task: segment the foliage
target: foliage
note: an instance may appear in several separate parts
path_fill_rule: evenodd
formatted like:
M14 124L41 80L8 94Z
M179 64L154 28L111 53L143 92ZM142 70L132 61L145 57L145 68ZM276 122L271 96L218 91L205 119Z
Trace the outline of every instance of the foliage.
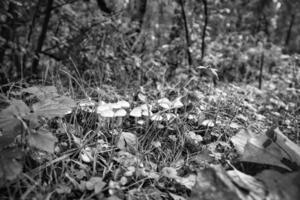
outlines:
M79 1L75 0L41 1L2 0L0 4L0 151L0 199L189 199L299 199L298 185L300 158L299 152L300 104L299 35L299 1L268 0L264 1L160 0L91 0Z
M75 102L70 98L63 96L59 96L55 87L51 86L41 87L34 86L20 91L19 95L25 93L29 94L28 99L38 98L37 102L32 104L31 109L21 100L12 99L9 101L10 105L1 111L0 126L1 132L0 143L2 159L1 180L6 179L10 180L16 177L21 171L23 165L14 159L20 159L20 154L14 153L19 151L22 153L21 149L17 146L9 147L15 141L17 137L20 138L20 142L25 139L24 144L28 143L29 146L51 153L54 153L54 146L57 141L56 137L52 135L51 130L42 122L46 119L49 120L56 117L61 117L72 111L72 109L75 105ZM7 159L8 162L3 162Z

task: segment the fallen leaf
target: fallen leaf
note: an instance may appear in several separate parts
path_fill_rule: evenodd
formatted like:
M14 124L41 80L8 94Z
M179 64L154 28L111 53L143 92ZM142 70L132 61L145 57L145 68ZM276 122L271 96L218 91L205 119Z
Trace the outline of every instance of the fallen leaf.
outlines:
M249 162L253 162L263 164L273 165L277 166L290 170L288 167L283 164L282 164L281 160L286 156L285 152L282 151L276 144L272 143L267 147L265 149L264 145L265 141L270 139L267 136L263 135L258 135L258 136L248 139L247 143L245 146L244 152L243 152L241 160L244 161Z
M174 179L178 177L177 172L177 170L175 168L171 167L164 167L161 171L162 175L168 178Z
M256 178L262 181L267 188L268 193L268 197L265 199L276 199L295 200L299 200L300 198L300 171L297 171L292 173L288 173L282 174L276 171L272 170L265 170L259 174L256 175Z
M86 181L85 185L87 190L94 190L95 194L96 194L100 193L106 184L101 177L92 177L87 181Z
M94 159L93 160L92 149L89 147L85 147L87 148L82 149L79 155L81 160L86 163L91 163Z
M213 121L214 120L210 120L208 119L203 121L202 121L201 125L209 127L214 127L215 125Z
M237 129L241 128L241 124L240 126L239 124L235 122L231 122L230 124L230 128Z
M154 121L162 121L165 119L159 114L155 114L151 116L151 120Z
M169 194L172 198L174 200L186 200L184 197L174 194L170 192L169 193Z
M161 98L163 99L160 99L157 101L160 106L165 109L170 109L172 104L169 99L165 98Z
M126 151L127 149L127 147L135 147L137 142L137 138L135 134L128 132L122 132L120 135L119 139L116 146L120 149Z
M179 97L175 99L172 103L172 108L181 108L185 105L181 102L181 98L183 97Z
M175 178L176 181L182 185L189 189L191 189L195 186L196 182L196 176L195 174L191 174L186 177L179 177Z
M140 100L145 103L147 102L147 97L143 94L142 93L138 93L138 96L139 100Z
M251 138L255 136L255 135L252 131L245 129L241 129L237 134L231 137L231 141L233 144L238 153L241 155L244 153L245 147L247 143L247 141Z
M242 188L249 193L250 196L255 197L257 197L253 199L262 199L265 197L266 193L265 188L263 183L262 183L254 177L246 174L242 172L235 169L233 170L231 170L227 171L227 173L231 178L235 184Z

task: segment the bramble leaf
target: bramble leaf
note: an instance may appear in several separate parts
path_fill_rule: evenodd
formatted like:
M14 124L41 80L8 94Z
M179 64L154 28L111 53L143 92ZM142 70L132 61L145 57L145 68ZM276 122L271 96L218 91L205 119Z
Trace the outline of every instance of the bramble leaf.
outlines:
M1 179L8 180L12 180L16 178L22 171L23 166L22 165L17 159L19 159L22 157L23 153L18 149L14 148L15 149L10 148L8 149L7 149L0 151L0 181Z
M19 119L27 115L30 111L26 104L23 101L14 99L11 101L11 105L10 105L6 108L0 112L0 149L4 147L13 142L15 137L21 133L22 129L22 123Z
M64 96L63 96L61 97L60 97L52 99L46 99L33 105L33 109L36 115L38 115L43 116L48 118L59 117L63 117L63 116L72 112L73 107L75 107L75 101L68 97Z
M43 100L49 98L51 98L59 96L59 95L55 86L44 86L40 87L36 86L31 86L33 87L26 88L21 90L21 92L24 92L32 94L38 98L39 100Z
M54 153L55 142L57 142L57 138L51 133L48 131L44 129L41 129L40 131L34 132L29 135L28 141L30 145L44 151L46 151L50 153Z

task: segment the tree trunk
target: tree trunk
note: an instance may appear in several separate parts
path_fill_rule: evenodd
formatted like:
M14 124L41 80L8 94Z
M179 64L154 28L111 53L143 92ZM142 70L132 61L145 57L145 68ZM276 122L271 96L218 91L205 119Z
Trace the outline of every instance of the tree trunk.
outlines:
M106 13L110 14L112 11L110 8L109 9L105 1L105 0L97 0L98 7L101 8L99 9Z
M291 33L294 23L295 18L295 14L291 14L290 22L289 25L286 36L285 43L286 48L289 44L290 39L291 35Z
M32 69L32 75L37 75L38 73L38 68L40 57L40 55L39 55L42 49L44 41L45 41L48 27L49 22L51 15L52 8L53 2L53 0L48 0L48 3L45 12L45 17L42 28L40 36L39 35L37 46L35 52L35 56L33 59L32 66L31 71Z
M205 55L205 51L206 45L205 40L207 27L208 25L208 11L207 0L202 0L204 11L204 22L202 36L201 54L201 61L202 61Z
M260 57L259 63L260 67L259 82L259 89L263 88L262 87L263 72L264 62L264 54L263 51Z
M182 18L184 23L185 34L186 46L186 52L188 59L188 64L190 68L192 65L192 57L189 49L191 44L190 39L188 27L187 22L186 16L184 8L184 4L183 0L178 1L180 2Z

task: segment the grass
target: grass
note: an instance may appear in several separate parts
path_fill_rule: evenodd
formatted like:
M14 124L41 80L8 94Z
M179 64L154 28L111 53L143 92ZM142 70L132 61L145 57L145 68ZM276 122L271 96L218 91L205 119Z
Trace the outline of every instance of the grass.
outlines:
M143 100L137 96L139 92L144 92L147 104L153 105L153 111L159 113L172 113L176 116L173 120L159 121L152 121L149 116L138 119L130 116L110 119L100 117L94 112L88 112L79 106L74 109L72 113L60 119L53 119L47 122L47 126L58 139L55 148L55 153L51 155L35 149L29 149L26 145L23 171L17 179L5 183L0 192L0 199L138 199L171 199L170 192L187 198L192 190L185 185L178 183L172 176L172 171L165 171L170 167L176 170L177 176L185 177L211 164L220 164L226 169L238 162L238 156L229 139L241 129L250 128L256 132L261 133L275 123L282 128L293 141L298 142L300 121L295 111L285 110L281 106L271 99L274 93L267 89L261 92L252 87L239 85L223 84L214 89L210 83L204 83L197 79L184 84L184 88L179 88L178 84L173 86L161 85L159 89L151 87L146 89L132 88L117 89L112 86L100 85L96 88L83 80L78 80L65 71L68 79L52 78L58 90L80 102L87 100L114 102L118 100L127 100L131 105L130 109L141 104ZM164 110L155 103L159 98L166 97L171 100L182 95L183 108ZM289 97L284 90L277 91L276 96L286 97L282 101L286 105L292 103L299 107L299 93ZM120 149L119 142L123 132L129 132L137 138L131 145L125 142L124 147ZM11 97L18 87L12 84L6 95ZM265 115L266 119L259 119L259 115Z

